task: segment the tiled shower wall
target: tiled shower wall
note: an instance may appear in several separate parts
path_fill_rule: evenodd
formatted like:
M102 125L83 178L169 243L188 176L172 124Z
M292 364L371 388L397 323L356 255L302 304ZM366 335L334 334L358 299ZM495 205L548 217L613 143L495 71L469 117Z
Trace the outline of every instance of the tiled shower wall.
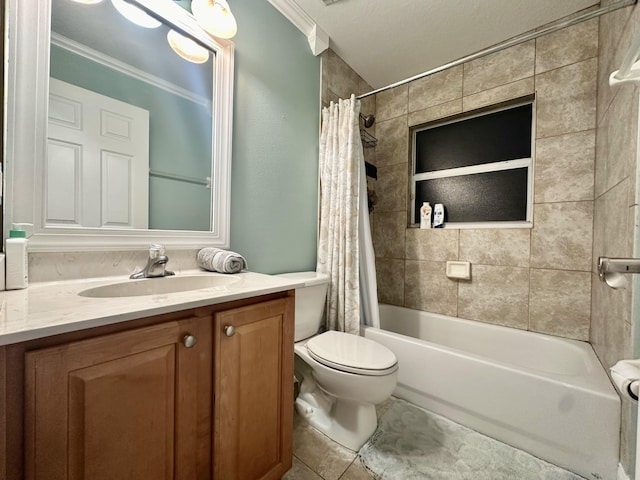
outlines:
M632 289L613 290L598 280L595 268L597 256L624 257L640 257L640 251L634 245L634 236L637 245L638 206L637 191L638 105L639 99L638 87L629 84L612 87L608 86L608 78L611 72L618 69L635 36L640 34L640 10L636 7L623 9L601 17L599 35L600 39L597 108L597 130L595 176L594 246L593 250L591 342L603 364L608 367L623 358L638 357L637 345L634 353L633 336L633 318ZM633 462L635 442L635 405L623 397L622 409L621 462L627 473L633 478ZM612 0L601 1L602 7L611 4ZM634 276L635 288L638 292L638 276ZM637 311L638 297L633 302Z
M598 23L595 19L444 71L377 95L377 135L379 139L376 155L379 177L377 188L380 201L373 214L373 232L380 302L582 340L589 340L591 308L591 289L597 60L598 50ZM410 164L410 127L535 93L536 100L535 129L534 227L513 229L464 229L424 230L408 227L407 198ZM468 281L451 280L444 275L446 260L470 261L472 265L472 279Z
M362 112L369 113L375 108L377 148L364 150L367 159L378 166L378 181L372 182L379 200L371 217L378 276L378 295L381 302L584 340L589 340L591 308L591 289L597 63L598 47L598 20L592 20L376 95L372 106L370 97L363 100ZM536 97L536 143L534 229L421 230L408 226L409 127L535 93ZM370 89L357 74L331 50L323 53L323 102L348 97L351 92L361 93ZM463 260L472 262L472 281L449 280L444 273L446 260Z
M348 99L353 94L358 95L372 91L374 89L365 81L346 63L332 50L329 49L322 53L321 59L322 65L321 99L323 107L327 106L332 102L336 102L340 99ZM366 115L375 115L376 111L376 100L375 96L370 96L361 100L361 114ZM365 148L364 151L365 160L375 165L375 148ZM376 127L375 124L371 127L365 130L370 134L375 136ZM371 179L367 179L369 188L374 188L375 184ZM364 128L362 124L360 128Z

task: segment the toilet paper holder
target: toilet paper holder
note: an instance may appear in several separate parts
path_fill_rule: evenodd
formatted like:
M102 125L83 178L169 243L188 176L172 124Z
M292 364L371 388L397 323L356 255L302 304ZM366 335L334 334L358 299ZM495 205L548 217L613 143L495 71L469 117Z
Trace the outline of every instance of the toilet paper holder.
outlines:
M598 274L600 279L606 282L609 287L616 289L624 289L628 284L628 280L621 274L635 274L640 273L640 259L632 258L618 258L598 257Z

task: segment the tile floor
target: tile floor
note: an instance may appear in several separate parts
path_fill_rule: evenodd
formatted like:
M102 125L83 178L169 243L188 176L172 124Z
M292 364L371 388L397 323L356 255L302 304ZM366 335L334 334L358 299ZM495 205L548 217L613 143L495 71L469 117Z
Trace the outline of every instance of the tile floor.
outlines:
M313 428L296 414L294 421L294 439L293 450L294 456L292 469L281 480L373 480L377 477L367 470L361 463L355 452L333 441ZM391 400L377 406L378 419L379 419L391 404Z
M361 464L356 452L348 449L336 443L297 417L294 426L294 450L293 467L283 478L283 480L370 480L375 478Z
M346 448L330 439L312 427L295 413L293 441L293 468L283 476L283 480L381 480L380 477L365 468L356 452ZM554 472L552 477L548 477L544 472L538 474L536 468L541 471L538 463L545 463L525 453L496 441L485 437L489 441L511 450L526 457L530 457L535 465L531 466L531 474L530 478L580 478L562 469L563 476L558 476ZM378 419L396 402L403 402L392 397L377 407ZM502 458L511 458L501 450L497 453ZM522 463L522 458L518 457L516 464ZM511 478L508 474L499 478ZM504 470L504 468L497 468L495 472ZM492 459L490 454L484 461ZM460 427L465 431L472 432L464 427ZM560 471L561 469L545 464ZM409 475L413 478L420 478L413 475ZM477 478L486 478L481 475Z

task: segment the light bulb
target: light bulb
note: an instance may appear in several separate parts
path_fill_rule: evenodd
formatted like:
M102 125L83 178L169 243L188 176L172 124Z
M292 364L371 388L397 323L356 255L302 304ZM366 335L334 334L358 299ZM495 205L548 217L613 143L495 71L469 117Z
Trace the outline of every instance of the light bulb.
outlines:
M168 42L172 49L182 58L193 63L205 63L209 57L209 51L191 39L184 36L174 30L170 30L167 35Z
M147 28L158 28L162 23L143 11L143 10L136 6L123 0L111 0L112 4L120 14L133 23L139 26Z
M231 38L237 33L237 24L235 19L226 0L193 0L191 6L192 12L200 25L205 31L213 36L226 39Z

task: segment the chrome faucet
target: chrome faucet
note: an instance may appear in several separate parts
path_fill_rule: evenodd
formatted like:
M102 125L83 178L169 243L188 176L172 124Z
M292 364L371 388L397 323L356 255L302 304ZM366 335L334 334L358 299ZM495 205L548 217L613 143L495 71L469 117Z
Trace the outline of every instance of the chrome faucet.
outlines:
M130 279L152 278L157 277L161 277L175 275L173 271L166 270L166 265L169 259L165 254L165 250L163 245L153 244L149 248L149 257L146 266L140 271L133 273L130 277Z

